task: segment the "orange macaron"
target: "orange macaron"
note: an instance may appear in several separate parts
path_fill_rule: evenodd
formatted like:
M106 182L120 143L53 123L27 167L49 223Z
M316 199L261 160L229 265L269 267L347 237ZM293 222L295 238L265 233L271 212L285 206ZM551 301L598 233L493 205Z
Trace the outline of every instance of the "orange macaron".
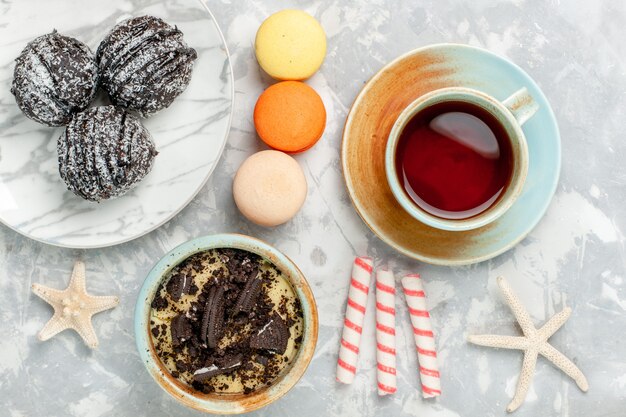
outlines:
M269 146L280 151L291 153L296 153L304 151L312 147L322 136L326 123L326 111L322 100L315 90L303 82L295 81L283 81L269 87L260 96L256 104L254 112L254 122L256 130L261 139Z

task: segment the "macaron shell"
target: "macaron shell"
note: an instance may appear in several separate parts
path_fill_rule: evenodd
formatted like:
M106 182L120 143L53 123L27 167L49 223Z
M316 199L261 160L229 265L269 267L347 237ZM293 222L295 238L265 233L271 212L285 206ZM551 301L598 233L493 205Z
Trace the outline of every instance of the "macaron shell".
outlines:
M301 82L293 81L286 81L272 85L262 93L256 104L254 112L254 124L260 138L269 146L278 150L290 153L297 153L311 148L321 137L325 129L326 121L326 112L322 98L309 86Z
M259 225L269 227L279 225L288 221L295 216L305 202L307 191L307 183L303 172L297 161L288 155L279 151L269 150L259 152L246 159L240 167L235 177L233 185L233 196L236 204L241 213L249 220Z
M304 80L313 75L322 65L326 52L326 34L317 20L302 10L283 10L268 17L261 25L257 33L255 43L255 51L258 62L265 72L275 79L282 80Z

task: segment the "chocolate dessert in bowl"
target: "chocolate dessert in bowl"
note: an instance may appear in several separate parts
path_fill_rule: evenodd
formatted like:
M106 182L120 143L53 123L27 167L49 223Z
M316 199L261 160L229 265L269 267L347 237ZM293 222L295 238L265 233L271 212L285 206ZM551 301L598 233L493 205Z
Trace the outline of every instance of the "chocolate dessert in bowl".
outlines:
M304 373L314 353L318 329L317 311L311 290L299 269L284 255L268 244L247 236L224 234L198 238L177 247L160 260L149 274L140 292L135 313L135 332L140 355L149 372L161 387L185 405L209 413L232 414L252 411L273 402L293 387Z

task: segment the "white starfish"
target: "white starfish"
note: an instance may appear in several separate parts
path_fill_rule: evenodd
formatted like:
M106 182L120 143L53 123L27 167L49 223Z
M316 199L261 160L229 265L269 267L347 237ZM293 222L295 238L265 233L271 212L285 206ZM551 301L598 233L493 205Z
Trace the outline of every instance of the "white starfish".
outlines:
M69 328L75 330L82 338L87 346L94 349L98 346L98 340L91 321L93 315L118 305L119 301L118 297L112 296L93 296L86 293L85 276L85 264L76 260L69 285L65 290L59 290L43 286L39 284L33 284L31 288L34 293L51 305L54 309L54 315L39 333L38 338L43 341L47 340L62 331Z
M468 341L474 344L491 347L524 350L524 356L522 368L514 397L507 408L507 412L513 412L523 403L532 380L538 355L540 354L550 361L557 367L574 380L580 389L585 392L588 390L588 383L585 377L575 364L546 341L567 321L571 313L571 308L567 307L555 315L539 329L535 328L528 313L503 277L498 277L497 282L506 301L509 305L523 331L524 336L520 337L500 335L468 335Z

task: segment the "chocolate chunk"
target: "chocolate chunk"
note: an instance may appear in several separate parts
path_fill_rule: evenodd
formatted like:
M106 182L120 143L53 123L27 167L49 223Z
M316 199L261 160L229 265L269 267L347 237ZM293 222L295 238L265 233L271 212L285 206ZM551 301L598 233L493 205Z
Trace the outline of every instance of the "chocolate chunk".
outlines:
M184 272L179 272L171 277L167 284L166 289L168 293L174 301L179 301L183 294L189 294L190 292L193 281L193 279L191 275Z
M274 353L283 354L286 349L288 340L290 336L290 330L284 322L278 315L274 314L267 323L254 334L250 338L250 348L265 350Z
M235 314L242 313L249 313L255 305L262 288L262 277L257 268L254 271L254 275L251 274L239 296L235 305L234 310Z
M195 371L194 372L193 377L194 381L201 382L210 378L223 372L219 367L215 365L209 365L211 366L201 368Z
M160 292L158 292L153 300L150 306L158 311L165 309L166 307L167 309L168 304L167 300L161 296Z
M220 286L212 286L209 291L209 295L206 303L202 322L201 333L201 340L206 342L211 349L216 347L222 335L224 320L224 288Z
M200 336L201 341L206 341L207 337L209 321L210 316L211 312L211 295L214 288L211 288L210 290L208 299L205 301L205 305L203 315L200 331L201 331Z
M233 250L229 251L223 251L220 258L225 265L229 273L230 279L233 282L242 284L255 277L258 271L259 263L259 257L248 252L237 250L238 251Z
M235 370L241 366L242 362L242 355L233 355L226 358L219 362L216 362L208 366L199 369L195 371L193 375L194 381L199 382L205 381L209 379L214 376L221 374L229 373Z
M225 369L230 369L235 367L239 367L241 364L243 359L243 355L241 354L230 354L230 355L220 359L216 361L216 362L220 368Z
M179 346L183 343L188 340L192 337L192 328L190 323L184 314L180 314L172 319L171 326L171 332L172 342L174 346Z
M255 363L256 362L264 366L267 366L269 362L269 358L268 357L263 355L258 354L254 356Z
M189 370L189 365L185 362L181 360L177 360L175 363L176 369L180 372L185 372Z

